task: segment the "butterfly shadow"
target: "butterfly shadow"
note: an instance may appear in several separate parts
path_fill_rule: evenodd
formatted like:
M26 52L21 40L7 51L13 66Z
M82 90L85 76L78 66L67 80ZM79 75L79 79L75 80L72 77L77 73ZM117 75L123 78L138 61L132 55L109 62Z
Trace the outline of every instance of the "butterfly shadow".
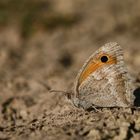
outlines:
M138 89L135 89L134 94L135 98L134 102L134 106L139 107L140 107L140 87L136 88Z

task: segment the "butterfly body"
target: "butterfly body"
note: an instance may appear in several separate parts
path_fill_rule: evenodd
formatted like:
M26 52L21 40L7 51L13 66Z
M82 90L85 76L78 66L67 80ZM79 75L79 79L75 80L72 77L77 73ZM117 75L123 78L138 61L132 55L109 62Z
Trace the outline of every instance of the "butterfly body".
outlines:
M130 107L132 106L134 101L134 97L133 93L134 87L130 77L128 73L124 63L123 56L122 48L116 43L107 43L93 54L90 57L85 63L79 73L76 79L74 92L74 96L72 100L75 106L80 107L87 109L93 106L102 107Z

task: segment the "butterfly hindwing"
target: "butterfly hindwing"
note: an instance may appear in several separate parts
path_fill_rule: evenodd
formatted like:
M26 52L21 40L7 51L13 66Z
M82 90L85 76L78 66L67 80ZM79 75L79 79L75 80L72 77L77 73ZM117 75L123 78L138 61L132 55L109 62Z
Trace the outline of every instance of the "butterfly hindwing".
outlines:
M123 56L122 48L116 43L110 43L106 44L94 53L86 62L80 71L77 77L75 85L75 98L79 100L79 104L81 101L81 106L84 107L84 105L91 104L102 107L110 107L119 106L124 107L129 106L131 105L134 98L133 98L132 94L132 90L129 88L128 83L132 84L131 83L128 78L128 73L124 63Z

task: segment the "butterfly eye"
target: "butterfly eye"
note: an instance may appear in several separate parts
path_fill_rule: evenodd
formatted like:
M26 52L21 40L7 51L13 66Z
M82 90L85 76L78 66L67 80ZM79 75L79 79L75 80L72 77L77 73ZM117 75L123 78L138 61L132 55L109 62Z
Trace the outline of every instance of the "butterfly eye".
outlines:
M102 56L101 58L101 62L106 63L108 61L108 57L106 56Z

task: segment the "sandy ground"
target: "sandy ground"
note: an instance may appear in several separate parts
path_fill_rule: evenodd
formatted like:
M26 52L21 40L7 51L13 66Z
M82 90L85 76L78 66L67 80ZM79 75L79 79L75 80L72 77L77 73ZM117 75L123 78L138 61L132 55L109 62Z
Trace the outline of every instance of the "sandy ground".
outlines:
M42 139L53 140L57 139L72 140L88 140L99 139L106 140L110 139L119 140L140 140L140 111L138 108L134 109L112 108L102 108L99 112L87 111L74 107L70 101L65 97L63 93L50 93L49 89L68 91L72 89L76 75L86 59L98 48L105 43L112 41L118 42L124 48L125 61L130 72L138 88L140 84L140 18L140 14L139 10L140 6L140 1L135 2L131 0L125 1L118 1L104 0L106 1L96 0L93 1L89 0L86 1L82 0L68 0L67 2L64 0L52 0L52 7L55 12L66 17L75 17L74 24L63 27L61 24L53 30L44 31L43 28L38 30L28 38L22 38L20 32L20 26L12 24L1 30L0 35L0 139L3 140L31 139L38 140ZM139 99L137 99L138 105L139 103Z

